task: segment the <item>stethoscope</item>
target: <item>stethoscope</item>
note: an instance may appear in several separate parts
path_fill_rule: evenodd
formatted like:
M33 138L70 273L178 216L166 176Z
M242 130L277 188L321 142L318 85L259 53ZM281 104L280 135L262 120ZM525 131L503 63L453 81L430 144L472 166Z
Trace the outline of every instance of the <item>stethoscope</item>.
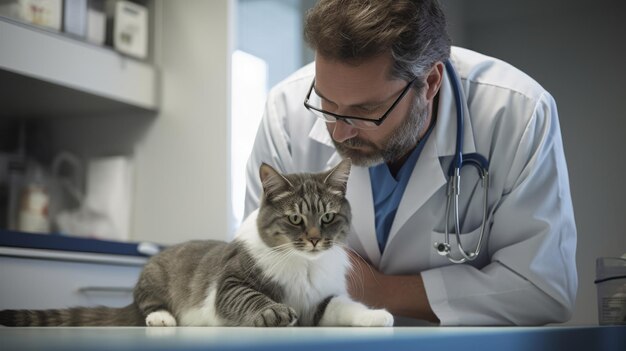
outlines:
M453 263L462 263L476 259L480 252L486 225L488 209L488 196L489 176L488 172L489 162L485 157L477 153L465 154L462 153L464 122L464 117L463 94L458 77L454 68L450 62L446 59L445 64L446 71L449 77L454 95L457 113L457 129L455 155L449 170L449 179L447 189L447 201L445 219L445 243L434 242L434 246L436 250L440 255L445 256ZM460 179L461 168L467 165L474 166L477 170L482 182L482 186L484 190L483 209L483 215L481 227L477 245L474 251L469 252L464 249L461 242L460 232L459 209ZM461 256L457 258L453 257L451 252L449 222L451 209L453 207L455 232L458 250Z

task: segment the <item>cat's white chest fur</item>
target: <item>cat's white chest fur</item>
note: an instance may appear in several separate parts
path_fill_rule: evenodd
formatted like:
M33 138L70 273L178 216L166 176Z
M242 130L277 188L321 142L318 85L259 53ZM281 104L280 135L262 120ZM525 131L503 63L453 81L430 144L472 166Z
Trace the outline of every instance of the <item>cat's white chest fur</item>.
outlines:
M346 294L345 277L347 257L344 251L339 248L333 248L320 255L317 259L313 260L293 254L282 262L267 262L261 257L258 262L264 272L275 282L284 287L284 303L295 309L299 316L300 321L306 324L312 323L313 317L317 310L318 304L328 297Z
M294 309L298 314L300 322L306 324L311 324L319 303L329 296L346 295L346 273L349 266L349 260L346 252L341 248L336 246L321 253L315 258L309 257L304 253L299 253L293 250L278 252L268 247L256 233L256 228L242 228L236 240L242 240L249 251L268 278L282 286L285 295L283 302Z

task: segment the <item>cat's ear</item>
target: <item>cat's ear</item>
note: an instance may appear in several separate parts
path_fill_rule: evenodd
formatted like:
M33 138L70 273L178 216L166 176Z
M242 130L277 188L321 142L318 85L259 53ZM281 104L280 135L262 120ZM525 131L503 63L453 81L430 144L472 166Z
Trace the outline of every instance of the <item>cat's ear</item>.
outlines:
M288 193L290 188L294 188L290 181L269 165L262 163L259 172L262 185L265 196L268 200L275 200L279 199Z
M332 189L336 190L338 195L345 196L347 188L347 184L350 172L351 166L351 160L348 158L343 160L336 166L327 173L324 182L327 185Z

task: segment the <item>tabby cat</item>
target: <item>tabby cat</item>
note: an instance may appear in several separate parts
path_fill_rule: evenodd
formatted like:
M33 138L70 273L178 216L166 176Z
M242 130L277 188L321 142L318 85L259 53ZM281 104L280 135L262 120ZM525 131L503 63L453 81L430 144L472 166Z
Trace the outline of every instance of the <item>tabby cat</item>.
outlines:
M281 174L265 163L260 167L263 195L260 207L244 221L235 239L229 243L214 241L192 241L167 248L147 262L135 287L133 303L123 308L94 307L53 310L0 310L0 324L10 326L263 326L392 326L394 317L383 309L374 310L350 299L347 294L346 277L349 267L349 258L343 243L350 227L351 214L349 204L345 197L350 161L344 160L331 170L321 173Z

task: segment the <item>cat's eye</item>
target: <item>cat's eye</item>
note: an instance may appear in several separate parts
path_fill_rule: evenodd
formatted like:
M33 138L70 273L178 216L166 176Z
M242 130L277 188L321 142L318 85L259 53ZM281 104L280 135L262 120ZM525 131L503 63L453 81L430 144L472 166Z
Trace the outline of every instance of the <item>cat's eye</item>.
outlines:
M300 225L302 222L302 218L300 215L296 214L292 214L288 216L288 218L289 222L294 225Z
M334 219L335 218L335 214L333 213L326 213L321 216L321 220L322 224L327 224L331 223Z

